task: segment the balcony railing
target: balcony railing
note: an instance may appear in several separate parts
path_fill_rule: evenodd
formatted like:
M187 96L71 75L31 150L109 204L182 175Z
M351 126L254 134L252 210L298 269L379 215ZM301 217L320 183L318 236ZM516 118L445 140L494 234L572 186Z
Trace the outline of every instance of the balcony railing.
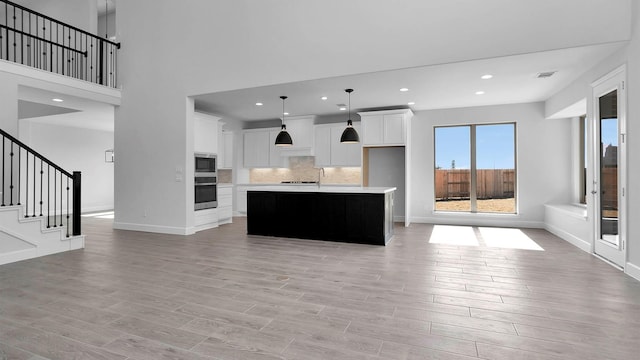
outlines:
M113 42L24 7L6 0L0 0L0 59L83 80L111 87L117 87L117 54L120 44Z

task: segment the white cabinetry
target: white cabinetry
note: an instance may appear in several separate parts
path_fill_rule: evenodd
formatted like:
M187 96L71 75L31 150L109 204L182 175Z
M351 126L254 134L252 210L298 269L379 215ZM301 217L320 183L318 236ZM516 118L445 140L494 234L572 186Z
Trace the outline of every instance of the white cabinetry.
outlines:
M327 166L327 167L331 166L331 127L326 125L316 125L314 133L315 141L315 164L320 167Z
M247 195L248 187L239 185L236 188L236 214L241 215L246 215L247 211Z
M206 209L202 210L196 210L194 216L194 226L196 232L217 227L224 224L231 223L233 213L232 209L233 197L233 186L230 184L219 184L217 187L217 194L218 204L217 208Z
M194 220L195 230L196 232L208 229L218 227L218 208L213 208L209 209L199 210L195 211Z
M194 122L193 126L194 134L194 152L211 153L218 154L218 121L220 118L207 114L195 112L194 115Z
M281 155L281 149L274 145L279 130L269 129L258 129L256 130L245 130L243 136L244 161L243 163L245 168L258 168L283 167L284 163L284 159Z
M316 166L337 167L356 167L361 166L361 143L351 144L344 144L340 142L340 138L345 128L346 124L340 123L338 124L333 124L317 125L315 128L315 152ZM361 128L359 123L355 123L353 126L359 133Z
M218 154L218 169L233 169L233 132L229 131L225 131L220 129L219 135Z
M407 129L407 122L413 115L412 110L405 109L403 110L393 110L385 111L365 112L357 113L361 116L362 130L362 142L364 146L399 146L406 145Z
M220 225L230 223L232 222L232 218L233 212L232 208L233 204L233 186L229 184L218 184L218 224Z
M345 166L356 167L361 166L361 143L349 144L340 143L340 139L345 127L343 123L338 126L331 128L331 166ZM360 125L356 123L352 126L360 133Z

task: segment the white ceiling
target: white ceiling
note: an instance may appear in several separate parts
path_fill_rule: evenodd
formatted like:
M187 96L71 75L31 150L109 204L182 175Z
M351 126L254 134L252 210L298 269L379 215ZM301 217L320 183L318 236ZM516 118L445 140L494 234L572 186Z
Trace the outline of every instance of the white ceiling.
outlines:
M114 106L109 104L102 103L82 98L59 94L52 92L24 86L20 86L19 91L19 112L18 116L21 121L28 121L53 125L83 128L114 132ZM64 102L53 102L53 98L62 99Z
M479 60L362 74L236 90L195 96L197 110L212 113L227 119L250 121L276 119L282 116L281 94L288 96L285 106L290 116L303 115L333 115L341 113L337 104L346 104L348 100L344 88L354 88L351 98L352 112L375 109L410 108L415 111L433 109L544 101L570 83L583 73L623 46L625 42L611 43ZM552 77L541 79L536 76L539 72L557 71ZM480 77L486 74L494 75L492 79L484 80ZM409 88L408 92L400 92L399 88ZM476 91L484 91L484 95L476 95ZM256 106L255 102L262 102L264 106ZM322 95L329 98L325 101L321 100ZM415 105L407 104L415 101Z

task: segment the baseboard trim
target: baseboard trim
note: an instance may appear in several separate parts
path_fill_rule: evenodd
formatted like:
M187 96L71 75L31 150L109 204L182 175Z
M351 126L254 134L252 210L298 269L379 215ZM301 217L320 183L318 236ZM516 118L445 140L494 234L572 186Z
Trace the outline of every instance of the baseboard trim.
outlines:
M528 221L512 219L499 219L497 215L496 217L486 218L480 218L462 217L458 218L452 217L411 217L411 223L439 224L444 225L455 225L478 226L506 227L535 228L544 229L544 223L536 221Z
M137 231L146 232L167 234L180 235L189 235L194 233L194 228L164 226L143 224L139 224L118 222L113 222L113 228L115 229L133 231Z
M588 242L577 237L572 234L550 224L545 224L545 228L546 230L564 240L582 250L588 253L593 253L593 249L591 243Z
M630 276L639 281L640 281L640 266L635 265L629 262L627 262L625 268L625 273Z
M25 249L7 253L3 254L0 254L0 265L2 265L16 262L33 258L38 257L38 248L28 248L30 249Z

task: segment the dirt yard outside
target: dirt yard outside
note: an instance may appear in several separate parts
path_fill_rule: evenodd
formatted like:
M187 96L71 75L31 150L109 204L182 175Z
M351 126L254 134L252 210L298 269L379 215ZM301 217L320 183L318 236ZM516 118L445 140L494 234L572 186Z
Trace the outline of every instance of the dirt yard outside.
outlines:
M508 198L506 199L497 199L477 200L477 211L480 212L503 213L515 213L515 198ZM436 201L435 210L438 211L470 211L471 206L470 204L470 200L450 200L446 201Z

